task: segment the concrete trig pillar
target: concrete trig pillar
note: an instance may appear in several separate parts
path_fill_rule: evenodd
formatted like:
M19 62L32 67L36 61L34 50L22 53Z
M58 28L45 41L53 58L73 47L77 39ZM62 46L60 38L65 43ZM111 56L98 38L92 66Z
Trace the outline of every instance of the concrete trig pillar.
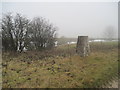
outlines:
M78 36L77 44L76 48L76 52L82 57L88 56L90 53L90 48L89 43L88 36Z

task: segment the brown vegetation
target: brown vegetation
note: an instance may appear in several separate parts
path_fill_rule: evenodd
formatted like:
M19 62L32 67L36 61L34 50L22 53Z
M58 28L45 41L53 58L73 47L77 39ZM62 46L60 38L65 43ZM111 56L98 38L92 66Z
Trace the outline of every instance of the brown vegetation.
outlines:
M118 69L118 52L117 43L92 43L90 44L91 48L91 52L90 56L83 58L76 54L75 51L75 46L77 45L69 45L71 46L66 45L60 46L53 49L39 52L38 51L21 53L3 53L3 88L11 88L9 87L16 88L92 88L105 86L109 82L117 77Z

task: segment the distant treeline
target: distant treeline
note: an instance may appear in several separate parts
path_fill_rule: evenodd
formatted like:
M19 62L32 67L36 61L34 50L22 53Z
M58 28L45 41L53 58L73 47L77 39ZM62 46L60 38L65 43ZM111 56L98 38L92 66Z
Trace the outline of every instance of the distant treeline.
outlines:
M5 51L16 51L14 52L18 51L22 52L24 49L31 50L36 50L49 49L53 47L54 47L54 43L56 39L56 32L57 28L54 25L44 18L40 17L36 17L31 20L24 16L20 14L17 14L14 16L13 17L11 13L6 13L8 14L4 14L2 20L2 50Z
M69 42L77 42L77 38L70 38L63 37L55 39L58 41L58 45L67 44Z
M77 42L77 38L69 38L62 36L62 37L55 39L58 41L58 45L67 44L69 42ZM89 38L90 42L92 40L110 40L107 38ZM116 38L112 38L112 40L119 40Z

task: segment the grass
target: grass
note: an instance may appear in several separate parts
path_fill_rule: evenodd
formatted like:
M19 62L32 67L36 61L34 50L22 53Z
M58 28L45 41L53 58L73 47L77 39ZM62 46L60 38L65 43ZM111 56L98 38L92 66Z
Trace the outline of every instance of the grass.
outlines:
M90 56L86 57L81 57L75 53L75 46L77 45L69 45L71 46L66 45L62 46L62 45L52 50L40 52L28 52L17 54L19 53L3 53L3 78L3 88L93 88L97 87L96 88L104 86L112 80L116 78L118 75L118 52L117 43L113 43L109 42L110 43L90 43L91 48L91 52Z

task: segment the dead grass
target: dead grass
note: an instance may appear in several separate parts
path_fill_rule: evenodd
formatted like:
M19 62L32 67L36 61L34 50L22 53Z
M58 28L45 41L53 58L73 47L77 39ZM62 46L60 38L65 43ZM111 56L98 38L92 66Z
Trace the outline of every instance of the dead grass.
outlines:
M3 88L90 88L101 87L116 77L117 77L118 69L118 50L116 46L116 45L117 44L104 44L108 46L104 46L107 48L102 47L100 47L100 44L96 43L98 44L93 43L91 48L92 50L91 55L87 57L83 58L76 54L75 53L75 45L73 45L68 48L68 46L61 46L52 50L48 51L40 52L28 52L14 55L16 54L4 53L3 56ZM109 51L108 47L109 48L111 48ZM111 45L112 45L112 49L111 46Z

